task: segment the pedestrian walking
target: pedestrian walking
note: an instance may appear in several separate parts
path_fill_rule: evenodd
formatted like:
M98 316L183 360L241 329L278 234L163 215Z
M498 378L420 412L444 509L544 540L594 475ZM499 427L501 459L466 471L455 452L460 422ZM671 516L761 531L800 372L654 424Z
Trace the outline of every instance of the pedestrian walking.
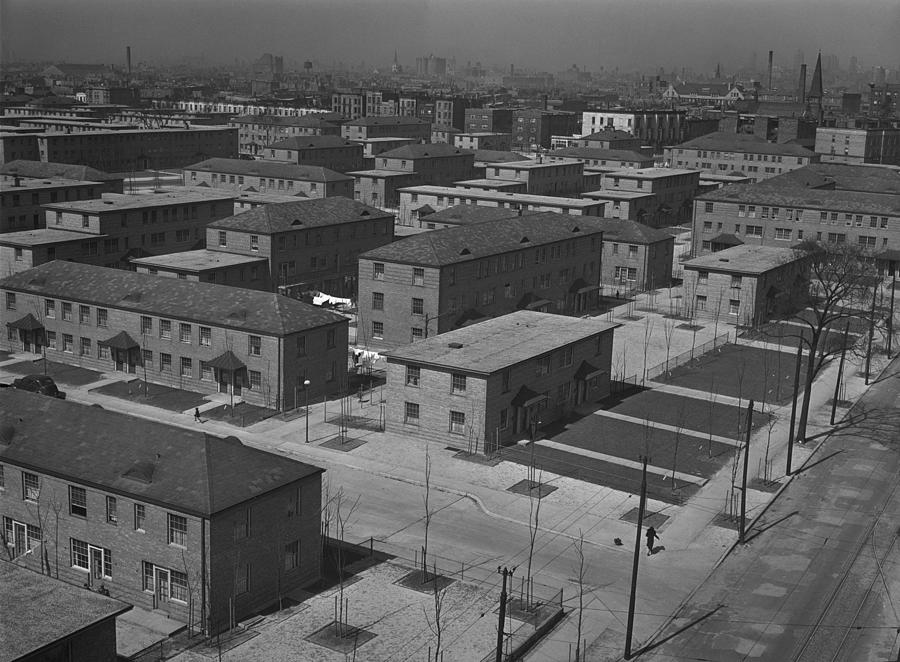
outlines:
M200 408L196 407L195 408L194 418L195 422L202 422L199 409Z
M654 527L650 526L647 530L646 535L647 540L648 556L653 554L654 546L654 542L659 539L659 537Z

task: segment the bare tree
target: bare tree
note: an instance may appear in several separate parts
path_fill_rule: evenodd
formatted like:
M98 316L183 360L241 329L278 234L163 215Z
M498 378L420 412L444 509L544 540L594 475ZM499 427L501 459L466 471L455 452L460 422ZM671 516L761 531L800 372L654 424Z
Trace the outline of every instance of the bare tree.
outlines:
M422 579L423 583L428 581L427 559L429 534L430 524L433 513L430 503L431 479L431 469L430 444L426 440L425 444L424 493L423 497L424 513L424 543L422 549L422 564L423 572Z
M869 257L859 246L843 243L819 243L812 241L805 241L795 249L795 255L803 260L809 271L808 280L796 289L798 293L790 303L802 310L792 318L807 327L808 333L803 341L806 346L806 370L804 378L804 397L799 416L796 441L805 441L808 422L811 386L828 357L842 349L827 342L829 330L839 322L854 317L862 317L868 314L854 309L854 305L863 305L875 296L876 273Z
M537 534L539 530L539 521L542 498L541 492L542 488L542 474L536 484L530 482L529 489L529 546L526 577L526 594L527 598L526 603L529 608L532 604L533 597L532 592L532 567L533 557ZM537 487L538 493L536 498L534 492Z
M668 376L669 372L669 363L671 348L674 337L674 333L676 325L676 320L671 318L663 318L663 331L666 348L666 352L665 375Z
M427 624L436 638L434 651L433 662L441 662L442 650L442 638L444 626L444 615L443 610L444 604L445 592L439 589L439 582L434 580L433 589L433 602L434 616L432 620L429 616L427 610L423 607ZM433 576L437 579L437 571L435 565Z
M579 538L573 542L573 546L577 555L578 563L577 570L578 592L578 600L579 602L577 620L577 638L575 656L575 662L582 660L587 651L582 651L582 633L584 602L584 583L586 571L585 565L584 542L584 537L583 532L579 529Z
M336 554L336 561L339 583L339 600L340 606L336 626L343 637L344 609L344 590L345 586L344 567L345 528L353 516L359 504L359 496L351 503L344 494L343 487L339 488L333 495L329 495L330 489L327 482L323 482L323 527L327 533L333 524L337 535ZM323 535L323 546L325 541Z
M648 349L652 338L653 322L648 315L645 319L642 341L643 349L643 363L641 383L643 384L646 382L647 364Z

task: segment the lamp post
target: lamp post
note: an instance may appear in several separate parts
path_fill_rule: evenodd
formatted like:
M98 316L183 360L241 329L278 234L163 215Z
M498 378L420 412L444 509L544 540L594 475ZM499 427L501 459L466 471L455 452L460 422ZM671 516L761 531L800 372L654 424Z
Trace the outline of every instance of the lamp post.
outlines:
M309 400L308 391L310 384L310 379L305 379L303 383L305 395L305 442L309 444Z

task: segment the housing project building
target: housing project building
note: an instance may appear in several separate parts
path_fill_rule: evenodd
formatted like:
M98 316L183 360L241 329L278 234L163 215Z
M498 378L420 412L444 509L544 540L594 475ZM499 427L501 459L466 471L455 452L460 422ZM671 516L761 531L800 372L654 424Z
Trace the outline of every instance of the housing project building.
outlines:
M392 347L416 341L484 319L523 309L581 315L596 307L601 280L601 257L605 219L574 217L551 213L536 213L412 235L361 255L359 259L358 342L380 347Z
M686 313L702 318L713 319L741 326L757 326L776 316L791 313L807 287L807 268L803 257L786 247L740 245L698 257L684 263L684 287L685 305L689 307Z
M486 453L522 439L533 439L540 428L564 416L582 403L598 400L608 395L614 330L620 325L589 318L584 319L520 310L387 352L387 390L386 426L389 431L432 440L457 448Z
M7 329L0 346L7 351L32 353L58 362L96 370L138 375L145 381L202 393L226 393L255 405L278 409L296 407L305 380L309 378L308 396L320 397L337 391L347 364L347 317L277 294L215 284L171 279L71 262L53 261L0 280L0 327Z
M322 468L248 447L235 437L222 438L112 411L13 389L0 391L0 463L5 481L0 500L5 552L13 562L81 587L85 586L214 634L274 603L287 592L312 584L321 577L320 509ZM91 654L76 659L104 659Z

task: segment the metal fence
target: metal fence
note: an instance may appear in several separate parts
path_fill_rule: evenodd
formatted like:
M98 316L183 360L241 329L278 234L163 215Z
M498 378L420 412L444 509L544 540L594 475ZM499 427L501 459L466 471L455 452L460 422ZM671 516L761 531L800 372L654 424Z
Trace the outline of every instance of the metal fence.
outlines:
M638 373L625 377L613 376L613 392L621 392L644 384L648 381L653 380L662 375L666 375L674 369L729 343L737 342L737 331L728 331L692 348Z

